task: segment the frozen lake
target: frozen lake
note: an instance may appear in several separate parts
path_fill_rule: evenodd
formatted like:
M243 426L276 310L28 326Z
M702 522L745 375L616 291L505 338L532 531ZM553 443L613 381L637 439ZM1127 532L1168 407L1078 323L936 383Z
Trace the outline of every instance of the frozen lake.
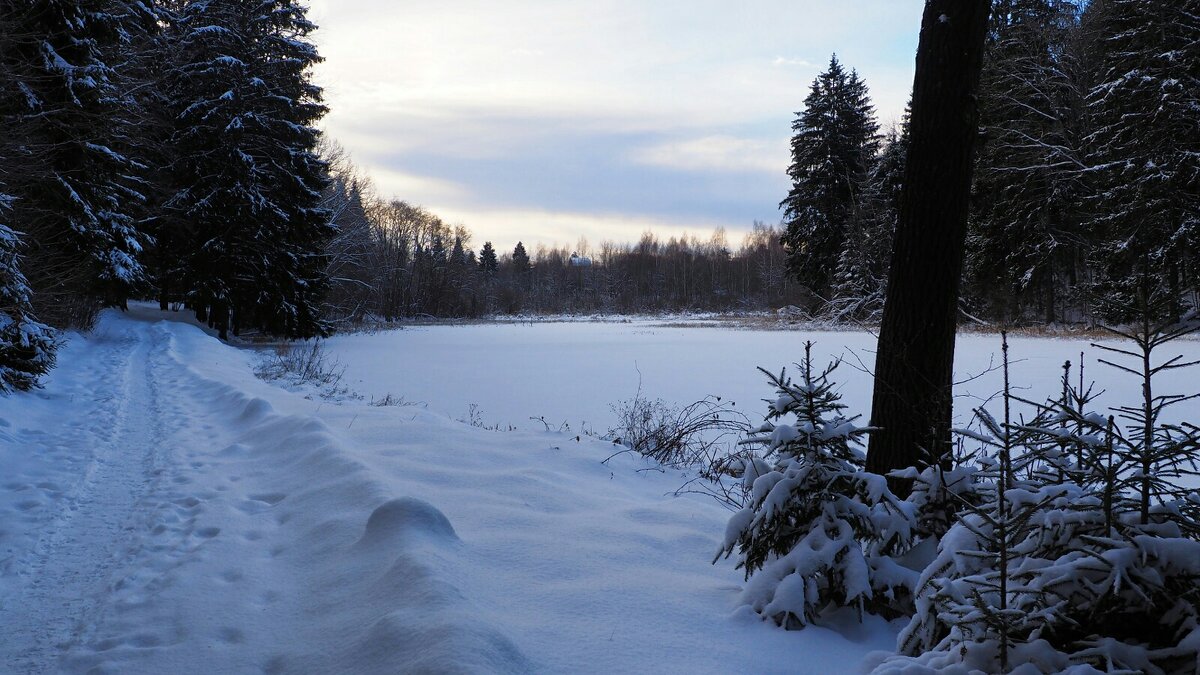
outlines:
M382 333L338 336L327 341L332 354L346 369L344 384L367 397L401 396L454 418L466 419L473 403L483 424L541 429L540 416L555 429L563 423L603 433L615 422L611 404L634 397L640 385L645 396L684 405L710 394L733 401L756 422L765 410L762 399L773 394L758 366L776 371L802 358L804 340L813 339L819 365L839 356L846 360L835 375L851 414L870 414L870 377L859 369L859 363L873 369L876 338L867 332L819 332L735 329L720 327L666 327L647 320L633 323L550 323L412 327ZM1108 391L1098 404L1133 403L1139 395L1139 383L1096 361L1102 352L1090 346L1091 338L1041 338L1011 337L1012 381L1025 397L1040 400L1060 389L1061 365L1069 359L1076 367L1084 351L1087 378ZM986 372L1000 363L1000 335L960 334L956 361L956 412L959 425L968 422L972 408L1001 389L1000 371ZM1164 375L1161 392L1195 392L1199 368ZM1159 357L1165 358L1182 353L1192 360L1200 358L1200 342L1190 340L1168 345ZM1189 404L1188 417L1195 419L1200 403Z

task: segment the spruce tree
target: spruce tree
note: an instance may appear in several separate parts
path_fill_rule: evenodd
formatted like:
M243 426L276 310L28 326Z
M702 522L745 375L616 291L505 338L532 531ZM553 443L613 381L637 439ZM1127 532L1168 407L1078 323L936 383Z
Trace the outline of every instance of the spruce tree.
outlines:
M792 162L787 171L793 186L780 206L783 210L785 230L781 240L789 250L788 268L791 274L820 297L830 298L834 273L846 236L847 225L878 145L878 126L865 84L855 71L846 71L834 55L827 70L814 80L803 111L799 112L792 126L794 133L791 143Z
M1092 263L1098 273L1095 298L1116 301L1100 307L1112 320L1128 319L1111 308L1135 306L1140 279L1146 273L1179 300L1187 286L1196 287L1195 251L1200 250L1200 125L1196 125L1200 96L1200 0L1153 2L1145 0L1106 0L1088 6L1088 27L1097 43L1092 87L1086 98L1086 110L1091 133L1086 138L1091 181L1090 228L1100 238ZM1178 300L1167 312L1178 317L1183 309Z
M480 270L486 274L494 274L498 269L498 262L495 250L491 242L486 241L480 251L479 258L479 264Z
M49 328L37 321L32 312L30 287L20 269L19 251L21 244L18 234L0 222L0 395L15 390L28 390L38 385L40 377L46 374L54 364L57 345ZM12 200L0 193L0 217L6 213Z
M743 459L743 475L749 499L747 505L730 519L718 558L740 552L738 566L745 570L747 581L743 598L755 611L785 627L803 627L826 611L840 607L879 610L908 595L917 575L901 570L889 555L912 543L912 511L889 491L885 477L863 471L862 438L872 429L856 426L857 417L847 417L831 376L839 362L817 371L808 341L797 381L764 370L775 389L764 424L742 443L756 452Z
M899 211L899 199L907 149L907 112L901 123L884 138L881 150L874 159L862 190L856 200L846 228L846 237L838 259L834 277L833 299L825 313L835 320L856 319L877 319L882 308L894 234Z
M320 89L310 81L309 68L321 59L306 37L316 27L306 19L304 7L289 0L271 0L250 4L226 0L197 0L186 7L181 16L181 46L185 54L175 81L178 115L174 141L180 153L173 172L178 190L169 203L189 224L184 265L190 301L225 334L232 314L234 333L244 324L289 337L308 337L328 331L319 316L318 304L328 285L324 247L335 230L321 204L328 166L314 152L319 134L313 126L325 112Z
M522 242L518 242L514 248L512 256L512 262L514 270L520 275L526 272L531 268L530 259Z
M14 199L8 222L24 236L23 270L29 278L32 305L41 318L57 326L88 326L99 306L122 304L145 278L139 257L148 240L137 225L134 213L144 198L138 178L144 167L126 152L131 146L121 134L130 131L128 98L122 95L118 73L106 60L119 59L142 4L117 1L42 0L6 5L4 49L0 50L0 70L5 73L0 94L0 114L7 136L2 180Z
M1076 6L1065 0L1007 0L995 4L980 84L980 123L983 133L976 164L966 263L966 293L986 305L989 315L1019 320L1025 308L1039 308L1046 322L1062 316L1064 281L1075 276L1074 257L1081 246L1076 215L1081 174L1078 88L1069 47L1076 19Z
M323 304L323 315L331 319L358 320L365 315L377 282L378 266L373 257L375 239L358 182L354 180L347 181L346 176L339 176L327 186L324 204L330 212L337 233L328 241L325 253L328 264L326 273L330 280L330 288Z
M1003 344L1005 381L1002 418L979 409L980 432L962 432L981 445L976 455L981 468L971 479L980 481L971 498L960 500L961 518L942 536L935 559L926 567L917 586L916 613L898 641L902 657L891 658L874 671L879 674L909 672L1115 672L1192 673L1200 662L1200 533L1196 519L1200 496L1190 484L1200 446L1200 429L1189 423L1164 423L1161 412L1190 398L1156 392L1158 375L1187 366L1178 356L1151 367L1153 351L1200 329L1200 323L1153 325L1146 304L1130 310L1140 318L1138 329L1119 333L1134 345L1099 347L1126 362L1101 360L1142 380L1142 404L1116 408L1107 416L1087 410L1092 390L1072 385L1070 363L1064 366L1062 394L1040 405L1015 396L1008 379L1008 344ZM1034 409L1025 417L1017 407Z

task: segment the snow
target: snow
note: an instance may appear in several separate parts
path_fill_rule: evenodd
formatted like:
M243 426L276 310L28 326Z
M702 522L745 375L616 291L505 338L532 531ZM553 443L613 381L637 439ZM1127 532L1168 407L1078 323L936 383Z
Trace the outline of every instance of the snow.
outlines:
M900 624L835 620L797 632L782 631L742 604L744 580L731 561L709 562L728 538L729 511L701 495L672 496L688 477L622 453L608 461L613 445L578 432L580 427L603 431L612 419L608 404L636 393L640 373L644 395L687 403L708 393L724 394L760 421L769 389L756 365L775 369L796 359L803 339L793 333L658 327L654 323L445 326L333 338L326 346L347 370L343 382L366 398L325 401L311 389L289 391L254 376L261 354L225 345L178 315L136 305L130 313L106 312L93 334L69 336L44 390L0 400L0 660L6 672L196 672L380 672L855 672L893 651ZM1013 339L1014 381L1033 383L1031 395L1056 391L1060 362L1076 358L1082 341ZM960 337L960 372L982 371L999 347L991 336ZM851 349L870 362L868 334L819 333L816 360ZM845 366L837 372L850 416L869 403L866 376ZM963 411L992 393L1000 375L993 373L959 388ZM474 402L484 410L483 424L515 424L516 431L496 431L457 422ZM387 393L429 406L372 406ZM1179 348L1195 359L1200 344L1185 341ZM1110 370L1091 368L1113 390ZM1167 387L1186 392L1182 374ZM1161 555L1195 555L1180 548Z
M738 605L743 576L729 564L710 565L729 516L724 507L698 496L671 497L685 477L677 472L642 471L648 464L625 454L604 463L612 444L563 430L488 431L415 406L372 406L356 399L335 403L282 389L253 376L258 355L223 344L195 326L142 306L127 314L106 311L93 335L70 337L43 391L0 399L0 614L0 660L10 672L297 672L841 672L872 651L892 649L897 628L880 620L787 633Z
M802 358L805 338L814 340L814 362L821 364L840 356L846 361L835 374L848 417L870 414L871 377L857 368L874 366L875 336L865 332L816 332L734 330L716 327L666 327L648 319L625 323L592 322L409 327L398 331L337 336L327 341L329 351L346 369L344 383L368 398L380 399L389 394L427 403L430 410L463 419L471 403L478 404L485 424L542 430L541 417L555 429L564 423L577 432L582 427L602 433L617 422L609 406L641 392L644 397L685 405L710 394L733 402L756 423L768 409L762 399L775 396L758 366L775 373ZM1042 338L1011 336L1012 381L1018 395L1036 400L1061 392L1062 363L1072 361L1072 377L1077 379L1080 353L1085 352L1086 379L1097 379L1096 391L1109 390L1094 403L1096 409L1137 402L1137 384L1095 360L1100 354L1091 342L1114 346L1120 343L1083 336L1076 338ZM957 337L955 427L970 427L972 410L993 397L1002 387L999 335L968 334ZM1157 386L1162 393L1193 392L1190 371L1178 370L1160 374ZM1162 359L1181 352L1190 360L1200 359L1200 341L1186 340L1163 347Z

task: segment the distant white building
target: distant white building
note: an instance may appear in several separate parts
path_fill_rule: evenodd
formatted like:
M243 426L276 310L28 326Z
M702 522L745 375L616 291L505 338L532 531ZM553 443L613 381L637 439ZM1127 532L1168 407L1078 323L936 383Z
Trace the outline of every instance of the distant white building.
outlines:
M591 267L593 264L592 260L588 257L580 256L576 253L572 253L568 262L570 266L577 267Z

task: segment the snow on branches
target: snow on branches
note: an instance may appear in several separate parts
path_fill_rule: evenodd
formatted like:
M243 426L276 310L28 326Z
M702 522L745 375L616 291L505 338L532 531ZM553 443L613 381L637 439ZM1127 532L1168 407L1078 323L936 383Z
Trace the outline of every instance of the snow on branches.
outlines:
M744 476L750 490L750 504L731 518L718 558L739 552L739 565L748 575L743 599L759 613L785 627L804 627L829 607L854 607L861 611L885 608L906 595L916 576L888 556L908 544L912 537L912 509L889 491L885 477L865 472L860 439L872 430L856 425L857 417L847 417L830 376L837 362L819 372L814 366L809 341L797 381L763 370L776 390L764 424L743 443L762 452Z

